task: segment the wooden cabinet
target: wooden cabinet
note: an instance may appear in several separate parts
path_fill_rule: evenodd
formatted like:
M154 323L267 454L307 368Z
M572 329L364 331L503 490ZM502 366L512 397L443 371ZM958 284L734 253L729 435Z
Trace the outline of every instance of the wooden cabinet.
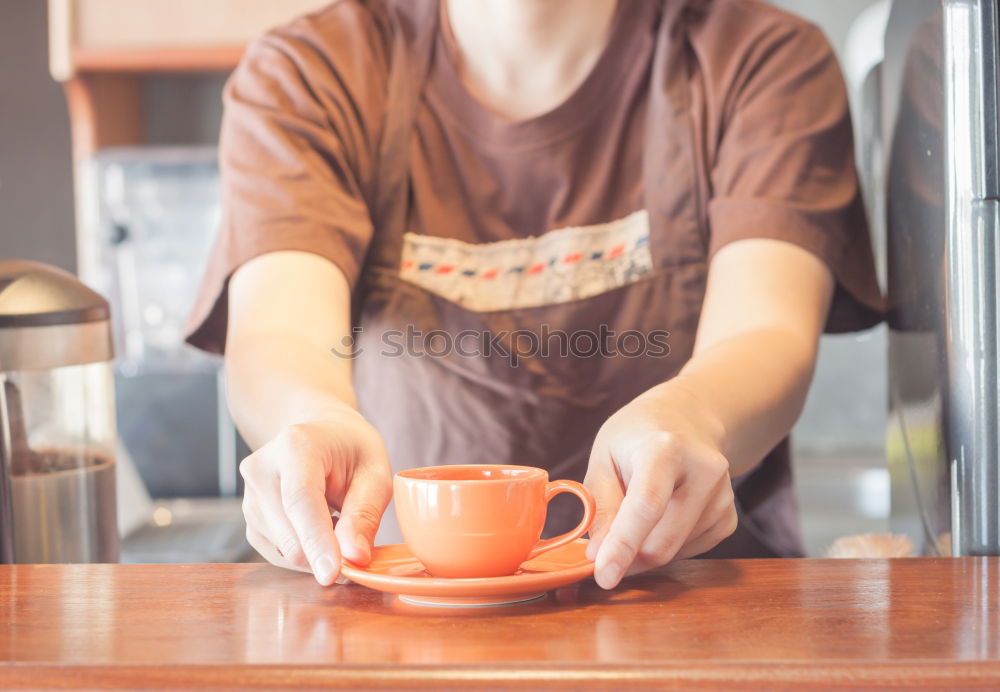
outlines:
M108 147L140 145L149 141L143 124L149 121L143 109L148 95L144 85L153 74L184 73L191 79L215 79L236 66L248 41L269 29L327 5L332 0L48 0L49 22L50 70L54 78L63 84L67 98L73 147L75 202L78 237L89 236L94 187L91 168L87 164L95 152ZM78 266L89 267L88 242L78 242Z
M328 4L330 0L49 0L50 68L54 78L65 84L69 105L75 160L78 165L96 150L109 146L137 144L143 141L140 85L144 74L171 72L215 72L231 70L237 63L247 42L270 28Z
M49 0L51 61L53 75L62 82L83 71L123 71L210 70L231 68L237 61L244 45L254 37L269 28L328 4L329 0Z

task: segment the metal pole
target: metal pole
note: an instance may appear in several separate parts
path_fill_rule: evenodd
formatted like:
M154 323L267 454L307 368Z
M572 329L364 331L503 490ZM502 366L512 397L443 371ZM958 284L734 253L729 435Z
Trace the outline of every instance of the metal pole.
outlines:
M997 241L1000 216L998 204L997 71L998 45L996 0L944 0L945 143L947 168L946 309L948 345L947 422L947 452L951 467L952 551L954 555L1000 555L1000 486L998 436L998 353L997 286L1000 245Z

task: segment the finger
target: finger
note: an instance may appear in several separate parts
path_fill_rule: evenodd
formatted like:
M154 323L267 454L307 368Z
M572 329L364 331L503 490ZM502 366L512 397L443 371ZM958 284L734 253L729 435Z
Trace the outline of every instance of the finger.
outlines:
M685 559L697 556L710 550L734 533L737 527L738 519L734 506L731 504L708 528L686 543L676 555L676 559Z
M707 552L718 545L735 531L736 521L735 517L724 517L696 538L692 539L677 553L676 558L680 560L698 556Z
M248 527L246 536L249 543L256 551L270 563L274 565L282 568L305 573L311 573L309 568L296 565L290 563L281 556L279 552L264 535L252 528ZM341 574L336 580L336 584L346 584L351 582Z
M590 560L594 560L615 516L618 512L624 496L623 487L617 475L610 466L610 462L605 462L595 466L591 466L584 480L584 484L595 498L596 504L596 510L593 523L589 531L589 541L586 551L586 557Z
M370 563L375 536L378 530L382 516L390 500L392 492L391 477L388 471L388 461L371 466L360 467L355 473L345 495L335 532L343 557L360 565L366 565Z
M698 484L684 483L677 488L670 505L659 523L652 529L640 548L632 566L627 570L627 574L633 574L666 564L675 558L689 541L701 536L705 530L719 521L724 516L727 500L731 505L732 491L728 477L717 482L714 487L707 483Z
M693 508L698 506L698 502L683 498L675 494L660 524L650 534L637 553L635 559L626 571L626 575L636 574L668 563L677 556L678 552L692 534L696 521L693 517L698 515Z
M267 543L263 550L252 542L252 546L273 564L307 570L308 564L294 532L281 510L280 494L277 489L280 482L276 472L271 471L259 453L255 453L244 459L240 466L240 472L245 482L242 510L248 527L248 542L251 536L250 530L258 543Z
M280 494L275 484L270 492L265 492L262 500L258 503L255 498L262 494L255 493L244 500L244 513L248 518L248 525L252 515L254 525L275 547L285 561L299 568L308 569L309 563L295 530L283 510Z
M253 527L248 526L246 533L247 542L265 559L270 563L276 566L288 569L304 572L309 572L308 568L303 567L292 564L281 556L276 548L267 538L267 537Z
M334 582L339 573L341 557L338 544L334 534L331 512L324 495L325 480L320 465L312 463L292 463L284 468L280 477L281 506L297 537L299 545L303 551L315 577L320 584L328 585Z
M595 579L602 588L611 589L618 584L651 531L663 517L673 494L676 479L673 465L665 465L650 458L646 460L639 460L619 509L599 550L595 562Z

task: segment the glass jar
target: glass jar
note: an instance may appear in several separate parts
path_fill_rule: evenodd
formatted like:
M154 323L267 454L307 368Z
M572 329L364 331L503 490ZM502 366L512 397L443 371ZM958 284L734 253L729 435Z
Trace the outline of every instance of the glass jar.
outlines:
M0 467L0 561L25 563L114 562L119 558L115 492L115 409L108 304L66 272L37 263L0 261Z

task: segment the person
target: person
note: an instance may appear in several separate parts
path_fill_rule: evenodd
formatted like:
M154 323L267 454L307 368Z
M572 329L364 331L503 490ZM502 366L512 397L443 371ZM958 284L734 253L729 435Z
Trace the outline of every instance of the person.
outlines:
M881 319L881 303L853 160L851 122L839 67L822 32L805 21L753 0L341 0L255 40L227 84L220 148L224 219L191 322L190 343L225 355L229 403L240 430L254 451L241 463L248 540L272 564L311 571L324 586L337 579L342 558L366 565L376 543L398 540L388 507L393 469L448 463L511 463L545 467L551 476L584 480L598 505L588 550L599 586L613 589L625 575L693 556L800 556L787 438L806 397L821 333L870 327ZM573 506L553 506L546 530L553 533L576 523Z

